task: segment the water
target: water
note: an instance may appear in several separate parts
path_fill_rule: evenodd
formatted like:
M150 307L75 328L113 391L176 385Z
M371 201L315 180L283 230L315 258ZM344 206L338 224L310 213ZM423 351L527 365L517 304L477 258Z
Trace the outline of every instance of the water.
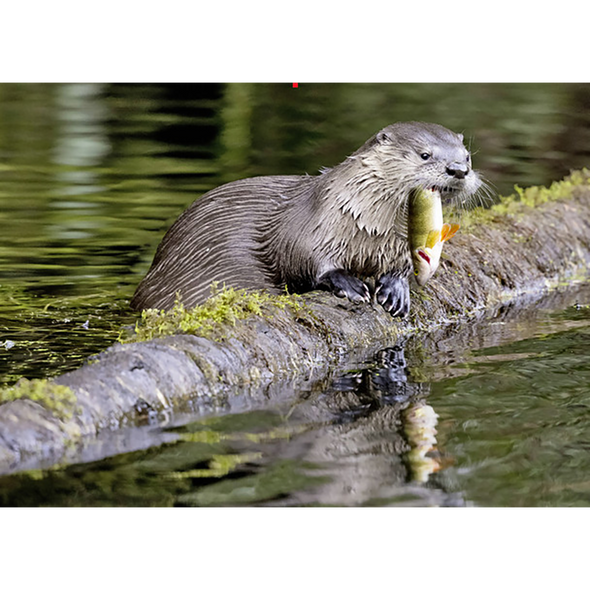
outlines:
M84 358L114 342L122 325L136 321L127 302L147 269L164 230L195 197L223 182L255 174L316 173L319 168L336 164L380 128L396 120L430 120L464 132L474 152L474 163L502 194L510 193L513 185L545 184L590 161L590 122L586 108L590 85L301 85L297 90L288 85L0 85L0 381L10 385L21 377L49 377L78 367ZM88 448L73 466L6 477L0 481L0 503L27 505L390 505L587 505L585 413L587 405L587 312L555 301L556 313L529 320L536 328L523 339L521 323L513 318L501 343L492 345L486 335L498 333L492 324L476 329L469 347L458 337L449 337L444 357L422 358L409 341L404 354L409 368L389 367L388 353L344 373L305 392L296 392L282 404L237 415L214 415L196 422L188 415L165 427L148 424L131 433L108 434L103 453ZM97 461L120 438L120 455ZM479 352L459 355L461 346Z
M378 129L395 120L416 119L435 121L464 132L475 154L474 163L502 193L510 192L514 184L545 184L588 162L589 124L584 105L590 91L590 85L350 85L302 85L295 90L289 84L249 85L58 85L18 85L0 84L0 358L0 383L11 384L21 377L52 376L79 366L83 359L116 339L120 325L135 321L127 302L147 269L166 227L200 194L226 181L259 174L316 173L321 167L337 164Z
M108 446L90 444L77 464L0 477L0 506L522 506L590 506L589 460L590 361L587 354L590 337L590 309L572 303L590 300L590 284L543 302L533 314L522 310L507 310L483 324L449 328L427 340L381 351L374 357L338 373L325 383L314 383L284 400L237 414L220 413L200 418L179 415L168 424L154 424L102 436L120 450L117 456L91 461L93 453L112 453ZM473 330L477 330L483 347L472 350ZM566 307L560 311L550 311L559 304Z
M212 131L207 134L219 97L219 88L176 89L178 100L166 99L166 87L78 85L0 85L0 154L0 283L3 296L0 305L0 342L15 343L10 349L0 346L0 378L7 385L23 377L51 376L79 366L85 357L115 341L121 326L135 321L127 302L140 278L145 273L164 226L198 195L217 183L210 179L220 168L212 159Z
M590 311L569 309L552 315L541 325L535 337L479 351L469 362L457 365L451 373L456 375L433 384L429 401L439 413L439 444L453 455L453 464L446 471L445 478L452 482L450 489L469 490L469 500L476 505L495 506L590 506L590 428L588 420L590 413ZM548 327L558 331L546 333ZM574 327L567 327L574 320Z

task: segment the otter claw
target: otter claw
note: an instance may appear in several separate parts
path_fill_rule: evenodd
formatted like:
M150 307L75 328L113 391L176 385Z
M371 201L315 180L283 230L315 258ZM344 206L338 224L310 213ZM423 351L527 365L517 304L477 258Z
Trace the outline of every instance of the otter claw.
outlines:
M394 317L404 317L408 315L410 306L409 285L407 279L385 275L380 278L375 292L377 302L389 313Z
M318 287L326 289L330 291L338 297L346 297L356 304L365 303L370 302L370 292L367 286L364 282L342 270L335 270L324 274L318 281Z

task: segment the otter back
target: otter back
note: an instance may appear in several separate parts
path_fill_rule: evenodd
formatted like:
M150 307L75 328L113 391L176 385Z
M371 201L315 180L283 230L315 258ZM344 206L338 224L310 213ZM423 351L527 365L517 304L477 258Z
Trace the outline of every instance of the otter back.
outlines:
M210 287L213 282L236 288L262 288L278 293L279 287L274 283L273 273L266 262L262 262L260 256L260 244L265 241L264 228L266 222L281 203L281 193L305 183L306 177L290 176L268 176L235 181L214 189L195 201L171 226L157 249L151 268L138 287L131 302L133 309L157 308L162 309L172 309L178 293L186 307L191 307L204 302L211 294Z

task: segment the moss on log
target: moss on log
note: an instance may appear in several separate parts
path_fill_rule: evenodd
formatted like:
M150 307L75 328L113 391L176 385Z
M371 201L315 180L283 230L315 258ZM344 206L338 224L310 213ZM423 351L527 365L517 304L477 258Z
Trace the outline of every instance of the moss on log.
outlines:
M412 311L407 321L392 318L378 305L356 305L325 293L315 292L300 296L279 296L222 291L202 309L188 313L179 306L170 313L144 312L142 326L77 370L47 382L23 384L0 392L0 453L0 473L24 468L33 460L57 460L74 443L103 431L143 421L151 415L170 410L204 412L217 408L239 411L301 387L301 383L323 379L342 361L358 355L368 355L416 331L429 332L444 324L461 322L483 314L504 303L526 297L539 296L557 286L587 278L590 266L590 172L584 170L550 186L521 190L487 210L479 209L464 215L460 232L446 245L439 271L425 287L412 289Z

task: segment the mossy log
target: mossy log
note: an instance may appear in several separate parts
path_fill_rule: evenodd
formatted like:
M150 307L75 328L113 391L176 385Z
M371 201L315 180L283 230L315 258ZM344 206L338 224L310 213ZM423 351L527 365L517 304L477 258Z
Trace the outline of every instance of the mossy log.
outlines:
M590 267L590 172L584 170L548 187L532 187L504 199L488 210L479 209L463 216L461 230L445 247L444 257L435 277L423 288L412 289L412 310L408 320L393 319L379 305L355 305L325 293L315 292L299 296L273 296L224 291L194 315L183 313L181 307L165 315L153 312L144 315L148 332L139 330L128 341L147 334L152 340L120 342L90 360L82 367L48 382L24 382L0 392L0 451L0 473L51 463L66 455L68 449L100 432L144 421L163 412L182 411L202 413L221 408L233 411L263 405L274 397L286 396L302 388L302 384L325 378L339 363L356 355L366 356L415 332L430 332L444 324L463 322L525 297L528 303L555 287L585 279ZM192 333L174 334L180 327Z

